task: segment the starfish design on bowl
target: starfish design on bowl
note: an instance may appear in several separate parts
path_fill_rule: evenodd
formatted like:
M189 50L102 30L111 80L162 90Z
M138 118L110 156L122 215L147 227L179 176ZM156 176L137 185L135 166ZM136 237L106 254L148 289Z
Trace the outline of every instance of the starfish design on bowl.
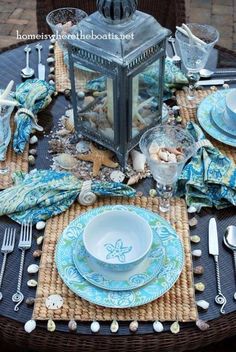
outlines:
M118 239L114 245L110 243L109 244L105 244L105 247L109 253L107 254L106 259L108 260L117 257L120 262L123 263L126 261L125 254L129 253L132 249L132 246L125 247L123 244L123 241L120 239Z

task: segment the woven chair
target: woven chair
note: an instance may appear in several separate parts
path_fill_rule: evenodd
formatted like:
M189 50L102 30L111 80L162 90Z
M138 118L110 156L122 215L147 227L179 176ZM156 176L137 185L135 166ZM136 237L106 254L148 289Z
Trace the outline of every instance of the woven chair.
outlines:
M174 31L176 26L186 21L185 0L139 0L138 5L139 10L150 14L156 18L160 24ZM37 0L37 17L38 33L50 34L50 30L46 22L46 15L54 9L64 7L73 7L80 8L89 14L96 11L96 1L94 0Z

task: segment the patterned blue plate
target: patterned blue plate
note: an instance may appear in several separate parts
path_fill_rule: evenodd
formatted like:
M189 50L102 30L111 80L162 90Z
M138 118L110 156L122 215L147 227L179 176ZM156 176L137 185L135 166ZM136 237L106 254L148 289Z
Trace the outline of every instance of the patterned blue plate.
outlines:
M236 130L232 127L234 126L230 126L229 121L227 124L227 114L226 110L225 99L220 99L212 109L211 111L211 115L212 119L219 129L223 131L223 133L229 134L231 138L236 138Z
M197 114L198 120L202 128L211 136L217 140L227 145L231 146L236 147L236 138L225 133L217 127L212 119L211 114L212 109L218 102L219 101L225 98L226 94L233 90L231 89L227 89L219 91L218 91L214 93L207 96L200 104L198 108Z
M182 270L184 262L184 254L182 242L177 234L170 224L160 216L144 209L132 206L115 205L117 206L108 206L102 207L89 211L72 221L63 232L57 244L55 259L56 264L59 274L66 285L76 294L82 298L92 303L103 306L113 308L130 308L148 303L158 298L168 291L176 282ZM154 279L144 286L134 290L120 291L105 290L95 286L90 283L80 275L75 266L73 259L73 249L78 239L78 235L84 228L90 219L97 215L109 210L128 210L134 212L147 220L152 229L153 233L157 232L165 252L163 267L160 273Z
M114 272L102 267L89 259L89 257L85 249L82 236L83 232L80 230L78 233L78 239L73 250L73 260L76 267L80 274L88 281L94 285L109 290L119 291L135 289L144 285L154 279L163 267L164 254L165 252L157 232L153 232L153 244L150 252L147 258L133 269L125 272Z

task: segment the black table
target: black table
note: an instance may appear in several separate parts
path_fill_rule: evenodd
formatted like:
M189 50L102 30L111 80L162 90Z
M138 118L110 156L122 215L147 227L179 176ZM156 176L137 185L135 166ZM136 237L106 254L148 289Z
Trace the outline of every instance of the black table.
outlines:
M236 218L235 207L220 211L204 210L197 216L199 221L198 226L191 233L201 235L201 243L192 248L201 248L203 253L202 257L194 261L194 265L202 264L205 268L205 274L194 282L203 281L206 285L206 290L202 293L196 295L196 299L205 299L211 304L208 312L200 313L201 319L210 321L211 328L203 333L192 324L184 324L179 334L175 336L168 332L157 334L153 332L152 323L141 323L138 332L133 336L129 331L127 323L121 323L119 331L115 336L109 333L109 324L102 323L99 335L91 335L89 323L78 323L78 334L68 334L67 324L57 323L57 332L49 333L46 329L46 324L37 324L37 329L29 335L24 332L23 326L25 322L31 318L32 310L23 303L18 313L13 312L14 304L10 299L15 290L17 282L19 259L19 252L16 247L8 262L5 274L2 290L4 298L0 303L0 340L4 341L16 346L43 351L52 351L56 350L71 351L79 350L84 351L111 351L125 350L150 351L184 351L203 346L236 335L236 304L233 300L233 294L235 290L235 275L233 269L233 263L232 254L225 249L222 244L222 237L226 228L230 224L236 224ZM58 95L45 112L41 113L40 121L44 128L47 135L39 134L38 153L35 168L48 168L50 164L50 156L45 156L48 148L48 140L47 136L50 131L56 128L58 119L64 112L68 105L68 102L63 95ZM207 239L209 218L214 215L217 219L220 243L220 264L222 283L222 290L228 301L226 308L227 316L220 316L219 306L214 303L216 291L215 269L213 259L208 254ZM23 49L23 45L3 52L0 56L1 88L5 86L12 79L17 83L21 82L20 69L25 66L25 55ZM220 48L218 58L218 66L236 66L236 54L227 50ZM32 263L32 253L35 249L35 240L33 246L27 254L22 289L26 297L35 295L35 291L27 287L26 282L28 278L26 271L27 266ZM19 233L20 227L6 217L0 217L0 231L2 235L7 224L16 227ZM150 180L144 180L136 188L147 195L150 188ZM31 65L37 73L37 56L34 48L35 44L31 44L32 48L31 59ZM43 41L43 61L45 65L49 45L48 41ZM207 65L211 66L216 57L216 52ZM3 260L0 255L0 265ZM34 231L35 235L40 234Z

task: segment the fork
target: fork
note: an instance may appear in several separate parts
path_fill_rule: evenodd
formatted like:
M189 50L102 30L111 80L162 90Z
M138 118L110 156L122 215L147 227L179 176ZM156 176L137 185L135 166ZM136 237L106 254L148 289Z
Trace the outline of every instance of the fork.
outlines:
M24 298L24 296L21 290L22 276L23 272L25 255L25 251L31 247L32 237L32 223L29 223L23 222L21 226L20 240L19 241L18 248L22 251L21 256L19 271L17 287L17 291L16 292L12 297L12 301L16 303L15 308L14 306L14 311L18 311L19 309L19 305L23 302Z
M3 241L1 249L1 253L3 253L3 260L0 275L0 289L2 284L6 264L7 256L7 255L13 251L14 250L15 238L16 229L9 228L5 230ZM2 300L3 296L2 292L0 290L0 300Z

